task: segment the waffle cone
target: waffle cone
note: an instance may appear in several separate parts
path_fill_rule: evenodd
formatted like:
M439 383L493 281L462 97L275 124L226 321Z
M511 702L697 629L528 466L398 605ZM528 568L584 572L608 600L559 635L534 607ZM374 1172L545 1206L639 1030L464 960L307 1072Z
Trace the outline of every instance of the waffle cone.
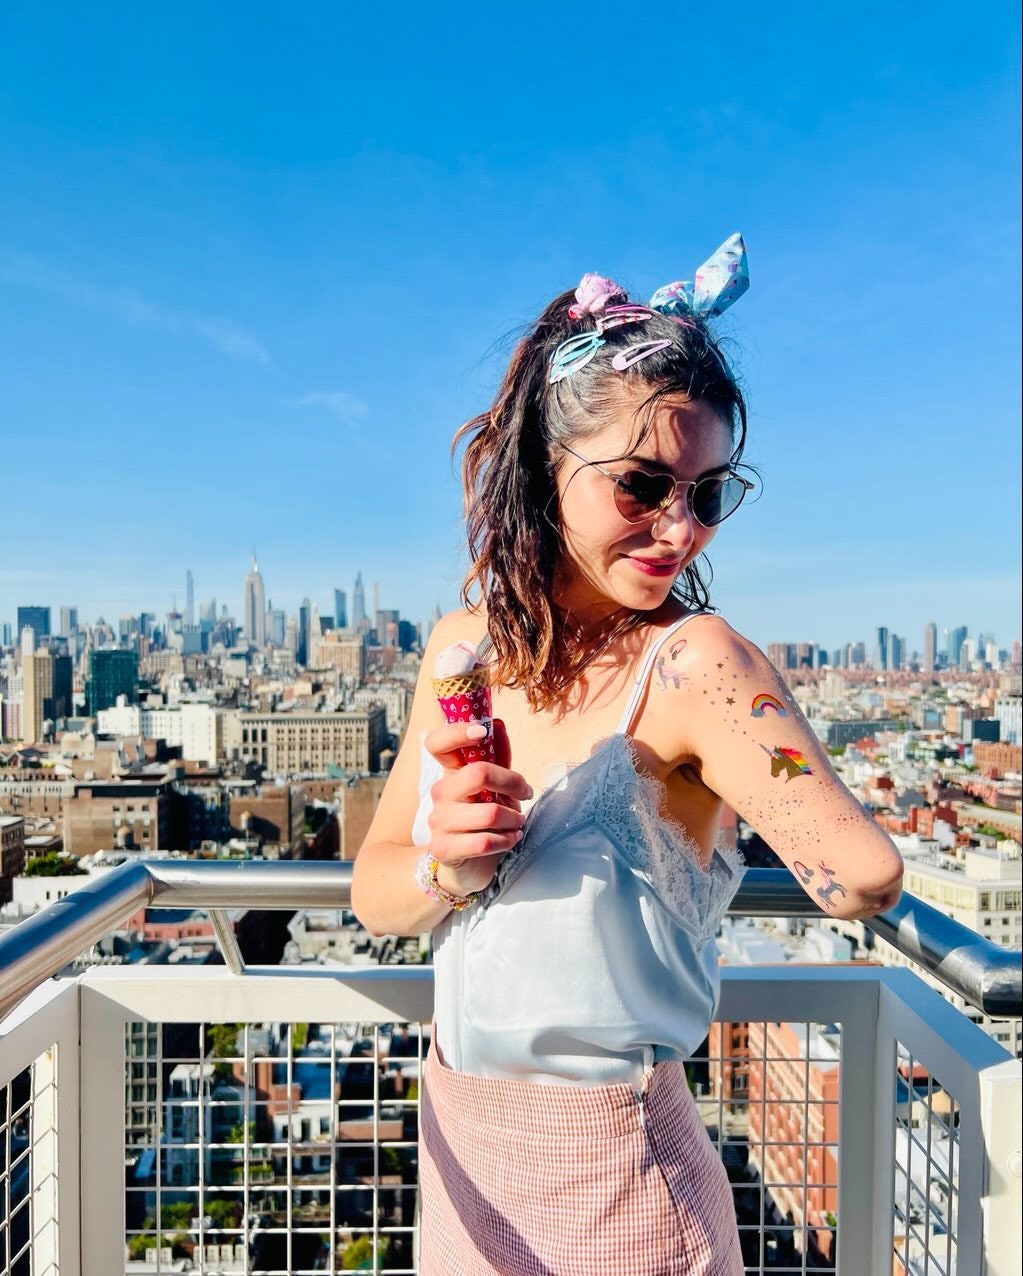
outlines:
M489 669L481 666L466 673L432 679L432 686L435 696L446 699L460 695L465 695L490 685Z

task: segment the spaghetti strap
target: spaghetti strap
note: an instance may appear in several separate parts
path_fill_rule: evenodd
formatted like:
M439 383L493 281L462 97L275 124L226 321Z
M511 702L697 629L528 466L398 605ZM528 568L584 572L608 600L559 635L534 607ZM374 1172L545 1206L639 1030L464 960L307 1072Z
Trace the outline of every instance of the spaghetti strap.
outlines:
M666 641L690 620L706 612L692 612L683 617L665 630L657 633L644 657L637 673L631 693L616 731L617 735L630 734L636 712L645 689L657 654Z

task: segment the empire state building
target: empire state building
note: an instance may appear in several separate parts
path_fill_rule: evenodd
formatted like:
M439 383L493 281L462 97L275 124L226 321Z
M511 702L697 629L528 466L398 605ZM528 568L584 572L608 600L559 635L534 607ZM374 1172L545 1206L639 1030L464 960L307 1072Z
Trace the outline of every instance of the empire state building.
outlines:
M266 600L264 582L254 554L251 569L246 578L244 588L243 615L244 633L249 644L258 649L266 647Z

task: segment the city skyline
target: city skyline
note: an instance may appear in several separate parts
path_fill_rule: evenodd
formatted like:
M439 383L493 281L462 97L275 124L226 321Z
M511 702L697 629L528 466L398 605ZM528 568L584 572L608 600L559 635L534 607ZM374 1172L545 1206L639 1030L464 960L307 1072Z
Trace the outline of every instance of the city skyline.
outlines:
M336 607L352 599L348 623L354 626L360 617L374 619L376 607L366 610L364 572L358 567L351 577L319 590L293 594L298 600L294 607L287 605L288 591L283 594L268 587L253 549L250 568L240 587L220 593L200 587L196 593L194 570L183 569L186 595L192 594L191 606L203 611L212 601L220 615L225 607L243 635L259 647L269 640L267 621L271 608L299 618L305 605L316 609L323 623L336 624ZM869 663L878 647L879 629L903 645L904 658L927 656L927 630L933 625L936 629L934 654L944 653L949 633L960 629L973 640L982 637L1006 651L1021 640L1020 626L1002 631L973 622L962 608L954 621L928 619L914 628L878 621L867 626L866 631L837 635L831 641L796 630L795 622L787 624L785 633L773 633L756 642L766 651L769 646L788 643L818 647L827 654L850 645L863 645ZM171 592L169 605L162 610L152 604L131 610L120 604L109 612L93 614L79 603L20 600L7 617L0 598L0 627L10 623L13 637L17 637L16 617L18 609L49 608L50 632L54 632L54 617L74 616L76 623L92 626L102 620L115 627L119 618L147 614L154 616L158 625L174 610L187 621L187 612L178 611L176 590ZM382 589L380 583L370 571L366 577L378 603L381 598L406 619L427 628L438 604L421 615L406 607L403 600ZM258 597L261 603L260 619L253 633L252 600Z
M192 563L197 595L237 598L236 565L256 538L271 598L292 613L308 593L327 615L331 586L359 565L413 616L455 606L464 565L458 479L447 450L455 428L490 404L517 331L586 270L613 275L642 298L667 280L687 277L730 232L742 230L750 250L751 292L718 326L752 405L747 453L765 484L710 545L716 604L760 646L790 631L833 646L864 618L914 635L948 600L983 629L1009 635L1020 611L1019 305L1004 276L1019 229L1019 15L1005 7L983 23L948 1L919 15L890 8L852 22L844 9L799 3L782 14L746 3L733 14L734 37L759 54L729 76L708 52L722 43L718 15L656 2L634 26L600 0L586 19L617 34L587 52L587 84L650 81L649 25L657 24L660 65L687 68L684 92L642 94L592 128L566 127L577 68L531 35L549 24L548 9L526 3L514 28L482 11L465 25L413 11L396 39L373 15L316 6L267 41L269 10L257 5L242 24L229 9L208 14L197 41L191 22L171 10L132 10L105 27L102 59L82 58L96 34L85 12L44 27L29 10L6 16L0 59L0 163L7 178L0 196L0 415L5 435L54 459L39 481L6 484L3 518L24 540L0 562L0 615L32 596L72 599L88 614L155 607L183 589L181 565ZM466 68L489 28L503 49L482 113ZM549 91L522 94L533 78Z

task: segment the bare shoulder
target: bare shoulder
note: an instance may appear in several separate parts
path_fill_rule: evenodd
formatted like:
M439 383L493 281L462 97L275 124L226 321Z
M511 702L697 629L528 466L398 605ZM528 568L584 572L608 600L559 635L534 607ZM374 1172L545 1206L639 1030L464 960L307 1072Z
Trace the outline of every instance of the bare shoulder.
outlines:
M668 749L701 757L711 736L748 733L747 716L761 717L766 709L789 717L798 710L784 681L759 648L718 615L703 615L692 618L680 629L667 636L657 652L651 673L648 704L664 731Z
M426 647L425 655L433 655L447 645L459 641L466 640L479 644L487 633L485 612L480 611L476 612L465 609L457 609L442 616L435 624Z
M762 675L775 672L763 652L751 641L735 629L722 616L708 614L695 617L663 645L662 651L670 654L673 664L687 672L716 670L734 675Z

